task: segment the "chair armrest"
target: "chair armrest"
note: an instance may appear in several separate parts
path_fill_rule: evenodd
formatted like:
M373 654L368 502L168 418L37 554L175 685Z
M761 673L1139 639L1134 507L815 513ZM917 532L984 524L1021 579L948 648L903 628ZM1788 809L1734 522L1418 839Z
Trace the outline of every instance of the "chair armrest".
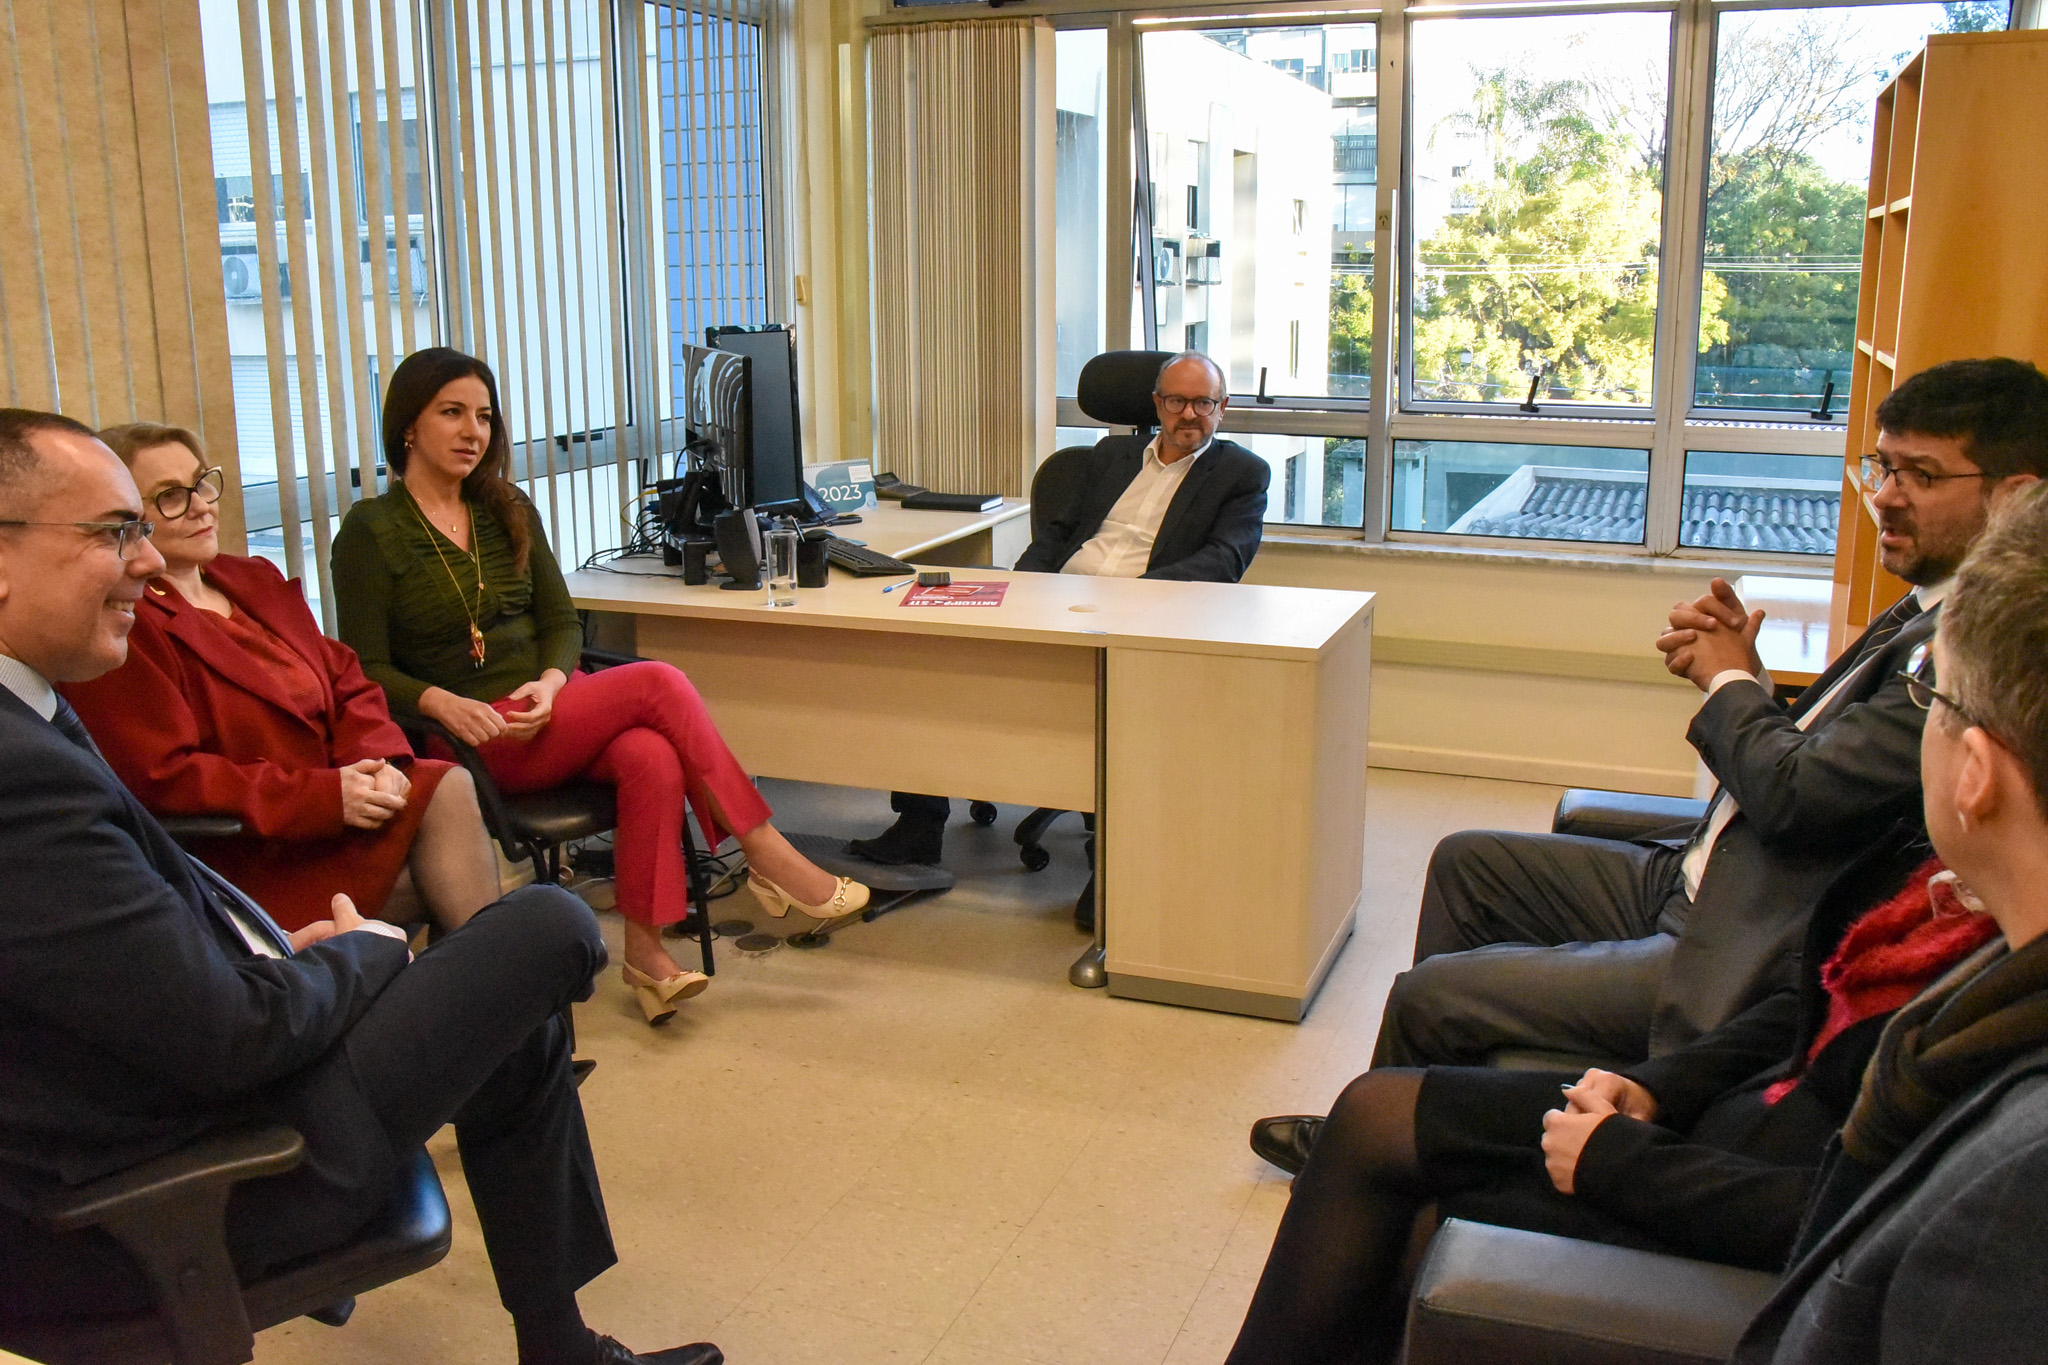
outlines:
M586 645L581 652L580 660L586 671L594 672L617 666L645 661L640 657L635 655L606 650Z
M1774 1275L1672 1256L1453 1219L1444 1224L1430 1247L1410 1304L1404 1361L1409 1365L1708 1365L1727 1360L1741 1333L1777 1286Z
M159 823L180 845L193 840L234 837L244 832L243 822L238 817L223 815L173 815L158 817Z
M436 721L421 717L401 722L401 727L416 751L424 753L427 740L438 741L452 753L456 762L470 774L486 829L508 859L516 860L528 856L517 837L517 827L487 767L474 747L461 740Z
M1625 840L1663 835L1681 837L1706 814L1706 802L1694 799L1589 789L1569 789L1561 796L1553 816L1552 832L1590 837Z
M247 1361L253 1357L253 1335L236 1270L225 1244L225 1210L232 1187L240 1181L276 1174L298 1165L305 1149L301 1136L286 1126L270 1126L211 1134L169 1154L80 1187L48 1196L38 1205L38 1217L59 1232L101 1227L133 1256L144 1275L180 1361Z

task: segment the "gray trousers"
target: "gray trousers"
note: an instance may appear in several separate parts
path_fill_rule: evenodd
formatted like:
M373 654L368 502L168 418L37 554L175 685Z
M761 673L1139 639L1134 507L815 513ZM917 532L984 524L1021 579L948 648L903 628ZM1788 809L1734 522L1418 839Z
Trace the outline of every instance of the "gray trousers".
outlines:
M1432 853L1423 894L1413 968L1397 977L1387 999L1373 1066L1482 1065L1503 1048L1559 1052L1626 1063L1647 1057L1653 1010L1689 903L1683 889L1677 849L1568 835L1468 830L1445 838Z

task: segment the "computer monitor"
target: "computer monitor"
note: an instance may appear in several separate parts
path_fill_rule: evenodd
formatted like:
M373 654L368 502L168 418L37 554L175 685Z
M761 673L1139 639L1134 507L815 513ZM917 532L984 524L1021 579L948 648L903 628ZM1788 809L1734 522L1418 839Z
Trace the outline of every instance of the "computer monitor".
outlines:
M754 460L753 425L750 376L751 361L745 356L711 348L686 345L681 347L686 379L682 403L687 431L686 448L690 469L713 472L728 503L736 508L752 505L751 479Z
M750 505L769 515L804 515L802 464L793 333L785 326L773 324L757 328L733 327L707 327L707 343L719 351L748 358L747 382L750 395L751 454L749 480Z

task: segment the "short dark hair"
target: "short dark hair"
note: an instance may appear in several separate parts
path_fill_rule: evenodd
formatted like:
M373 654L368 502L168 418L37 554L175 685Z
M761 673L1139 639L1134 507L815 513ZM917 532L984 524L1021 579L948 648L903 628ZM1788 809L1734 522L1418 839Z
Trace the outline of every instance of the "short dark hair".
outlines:
M2028 361L2000 357L1949 361L1912 374L1879 404L1875 415L1883 431L1962 439L1965 454L1985 473L2000 476L2028 473L2048 479L2048 377Z
M1943 683L1969 715L2007 746L2029 771L2037 804L2048 817L2048 482L2015 490L2003 501L1959 568L1941 610L1940 632L1947 647L1948 671Z
M33 409L0 407L0 506L17 513L29 509L16 506L16 501L35 492L42 473L42 460L29 439L37 433L52 431L92 437L94 432L82 423L60 414Z

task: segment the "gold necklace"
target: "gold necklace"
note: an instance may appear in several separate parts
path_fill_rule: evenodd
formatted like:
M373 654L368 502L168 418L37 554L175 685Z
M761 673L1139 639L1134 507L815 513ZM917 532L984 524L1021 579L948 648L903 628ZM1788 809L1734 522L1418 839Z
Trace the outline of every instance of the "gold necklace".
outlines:
M469 621L470 647L473 668L481 670L486 660L486 642L477 620L485 587L480 550L476 535L473 509L464 503L470 522L471 554L477 569L476 608L472 610L441 548L437 534L427 521L417 501L408 491L407 502L427 535Z

